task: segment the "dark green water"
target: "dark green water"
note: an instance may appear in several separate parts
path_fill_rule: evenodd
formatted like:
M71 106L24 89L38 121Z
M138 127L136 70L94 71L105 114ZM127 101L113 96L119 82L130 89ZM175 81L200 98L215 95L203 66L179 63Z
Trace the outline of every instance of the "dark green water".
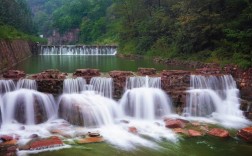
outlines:
M47 152L37 154L35 155L42 156L70 156L68 155L77 156L241 156L250 155L252 152L252 145L248 144L232 138L232 139L225 140L217 138L209 137L202 137L198 138L186 138L183 140L181 140L177 143L173 143L165 141L159 144L162 147L159 149L148 149L140 147L134 150L126 151L121 150L111 146L111 145L104 143L100 143L81 145L76 145L72 147L74 148L65 149L57 151Z
M75 71L76 69L87 68L95 68L100 69L101 72L106 72L114 70L125 70L136 71L140 67L151 68L155 68L160 71L166 69L184 69L184 68L176 66L166 66L161 64L157 64L153 63L151 59L146 59L148 58L143 59L131 60L119 58L115 56L47 56L39 55L37 56L33 56L23 61L16 65L15 69L23 70L27 73L37 73L43 71L47 69L58 69L61 71L71 73Z

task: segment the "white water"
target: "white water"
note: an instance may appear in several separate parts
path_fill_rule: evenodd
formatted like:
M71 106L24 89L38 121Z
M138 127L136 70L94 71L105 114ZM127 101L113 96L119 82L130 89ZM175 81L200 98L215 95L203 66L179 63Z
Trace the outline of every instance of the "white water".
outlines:
M0 80L0 96L5 93L15 90L16 86L15 88L15 84L13 80Z
M152 120L159 119L163 117L172 113L172 104L171 99L167 96L165 92L158 88L161 88L161 78L159 77L151 77L145 76L147 77L132 77L128 78L126 85L126 89L128 89L125 93L120 101L120 105L122 109L123 109L126 116L128 116L133 117L137 119Z
M163 117L172 113L172 104L170 99L166 94L166 93L159 89L155 88L134 88L136 89L127 90L125 94L123 96L120 102L120 105L124 111L124 112L126 116L130 116L139 119L152 120L159 119Z
M112 98L113 94L113 80L112 78L98 77L93 77L90 82L90 84L92 87L92 89L101 95L109 98Z
M85 88L86 84L86 80L80 77L79 77L75 79L70 78L72 79L65 79L63 85L63 92L66 93L79 93L87 89Z
M84 46L66 45L62 45L60 46L41 46L40 55L116 55L117 53L117 48L113 46Z
M161 77L151 77L145 76L147 77L129 77L126 81L126 89L130 89L143 87L156 88L161 88Z
M86 91L81 94L64 94L60 97L59 102L59 116L73 124L82 125L83 123L85 127L99 127L105 125L110 125L114 123L114 119L122 114L120 111L117 103L111 99L106 98L91 91Z
M56 108L53 97L51 95L47 95L33 90L24 89L20 89L12 92L6 93L3 97L3 103L1 106L1 110L2 120L3 124L7 124L15 122L19 122L32 125L37 123L38 122L43 122L49 119L54 116L56 112ZM36 115L40 115L42 119L41 120L43 121L38 121L35 119L39 116Z
M200 117L204 117L213 118L218 121L225 126L230 127L242 126L246 125L247 121L243 115L242 111L240 110L240 106L239 91L236 86L236 84L231 75L218 76L218 77L214 76L204 77L206 76L191 75L191 86L188 92L186 108L184 110L184 116Z
M28 89L37 90L37 84L35 80L27 79L19 79L17 83L17 87L15 88L19 89L23 89L21 88Z

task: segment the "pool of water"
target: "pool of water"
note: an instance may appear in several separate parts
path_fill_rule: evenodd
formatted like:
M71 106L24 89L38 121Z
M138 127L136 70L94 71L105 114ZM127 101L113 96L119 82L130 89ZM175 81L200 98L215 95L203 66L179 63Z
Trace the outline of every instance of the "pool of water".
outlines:
M111 145L104 143L98 143L82 145L75 145L70 148L65 149L57 151L45 152L39 153L33 155L42 156L67 156L71 155L86 156L119 156L117 155L124 156L226 156L224 155L231 156L238 156L247 155L252 152L252 146L240 141L233 138L228 140L224 139L215 138L207 136L208 137L194 138L189 138L181 139L178 143L173 143L166 141L164 141L158 144L162 147L157 149L144 148L138 147L137 149L126 151L116 148Z
M76 69L89 68L93 68L100 69L101 72L106 72L114 70L122 70L127 71L125 70L136 71L139 67L150 68L155 68L159 71L166 69L184 69L186 68L175 66L169 66L161 64L155 64L152 60L148 58L144 58L133 60L125 59L114 56L73 56L68 56L56 55L58 56L50 55L34 55L23 61L17 64L14 68L14 69L23 70L27 73L36 73L49 69L58 69L63 72L73 73Z

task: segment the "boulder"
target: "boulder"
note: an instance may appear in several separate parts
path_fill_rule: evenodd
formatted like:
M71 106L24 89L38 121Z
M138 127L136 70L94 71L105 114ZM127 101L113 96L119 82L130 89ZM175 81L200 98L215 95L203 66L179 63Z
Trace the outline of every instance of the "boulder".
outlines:
M222 138L228 138L230 136L228 131L223 129L218 128L214 128L212 129L207 133L210 135Z
M252 127L246 127L248 128L244 128L238 131L237 136L241 138L247 142L252 143Z
M178 119L165 119L165 126L168 128L173 128L171 129L176 128L184 128L186 126L186 122L182 120Z

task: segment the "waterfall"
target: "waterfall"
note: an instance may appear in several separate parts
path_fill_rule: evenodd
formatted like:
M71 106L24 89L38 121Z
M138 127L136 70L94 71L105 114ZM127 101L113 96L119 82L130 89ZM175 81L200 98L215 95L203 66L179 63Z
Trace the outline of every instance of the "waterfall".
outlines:
M44 122L45 121L49 119L55 115L56 110L56 106L53 99L52 95L48 95L32 90L24 89L20 89L15 91L6 93L3 97L3 103L0 107L1 107L1 111L2 119L3 124L12 123L16 121L20 123L31 125Z
M64 119L73 124L78 125L83 125L86 127L100 127L102 126L114 124L114 118L119 116L121 114L118 108L118 104L114 101L111 99L102 96L91 91L86 91L81 94L64 94L60 97L59 104L59 116Z
M15 90L16 86L15 88L15 84L13 80L0 80L0 95L4 95L2 94Z
M126 82L126 89L138 88L143 87L157 88L161 88L161 77L151 77L145 76L147 77L129 77Z
M86 80L80 77L79 77L75 79L70 78L72 79L65 79L63 83L63 92L66 93L79 93L85 90L86 90Z
M112 98L113 94L113 79L111 78L97 77L93 77L90 82L90 86L91 85L93 90L97 92L101 95L109 98Z
M242 123L244 119L245 120L242 112L240 108L239 90L237 88L236 83L231 75L215 76L209 76L191 75L190 84L191 88L187 91L188 93L186 107L184 110L184 116L205 117L213 117L219 121L224 123L228 126L232 126L233 123L235 123L234 120Z
M242 112L239 108L240 106L239 95L239 91L236 86L236 84L234 80L231 75L218 76L207 76L209 77L202 76L192 75L190 81L191 87L188 91L189 95L187 99L187 106L185 110L185 113L191 116L210 116L214 112L221 114L238 116L242 116Z
M37 84L35 80L27 79L20 79L17 83L17 89L22 89L20 88L28 89L37 90Z
M145 119L150 120L159 119L164 116L172 113L172 103L169 97L161 89L155 88L134 88L136 89L127 90L124 94L120 102L120 105L124 111L125 115L133 117L140 119Z
M68 45L62 45L60 46L41 46L41 48L39 54L42 55L115 55L117 54L117 50L116 46L86 46Z
M124 111L125 115L133 117L140 119L145 119L150 120L159 119L164 116L172 113L172 104L171 99L167 96L165 92L160 89L161 87L161 78L159 77L151 77L145 76L147 77L131 77L127 79L126 85L126 89L127 89L122 98L120 102L120 105Z

